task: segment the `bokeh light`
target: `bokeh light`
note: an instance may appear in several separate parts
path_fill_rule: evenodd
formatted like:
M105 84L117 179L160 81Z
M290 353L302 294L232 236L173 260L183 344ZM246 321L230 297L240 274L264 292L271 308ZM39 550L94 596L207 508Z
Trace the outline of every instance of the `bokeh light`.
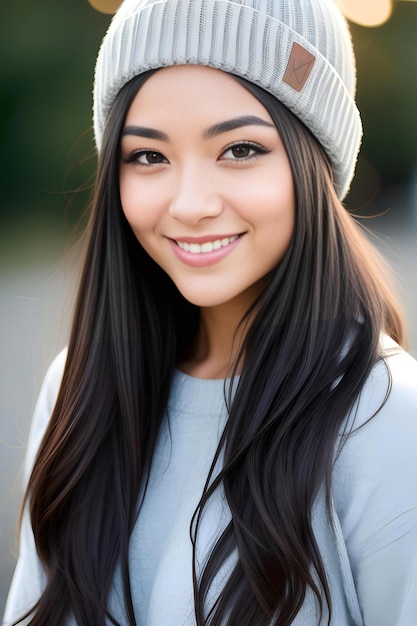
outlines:
M340 8L347 19L360 25L368 27L375 27L384 24L391 16L393 8L392 0L335 0L336 3Z
M341 10L347 19L362 26L371 27L379 26L385 23L391 16L393 9L393 0L334 0ZM89 4L96 10L105 14L111 14L115 13L121 4L123 0L88 0ZM417 0L407 0L410 1L417 1Z
M114 14L119 7L121 3L121 0L88 0L91 6L98 11L102 13L109 14Z

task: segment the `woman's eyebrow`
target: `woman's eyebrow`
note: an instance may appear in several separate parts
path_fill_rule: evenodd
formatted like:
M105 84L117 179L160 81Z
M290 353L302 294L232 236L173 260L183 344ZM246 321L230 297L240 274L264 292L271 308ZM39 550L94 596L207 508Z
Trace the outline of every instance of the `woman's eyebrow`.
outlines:
M254 125L275 128L274 124L256 116L248 115L246 116L242 116L221 122L210 127L204 132L203 136L205 139L209 139L219 134L246 126L250 126Z
M226 132L246 126L262 126L274 128L276 127L269 122L256 116L246 115L248 116L242 116L218 123L206 129L203 134L203 139L209 139ZM129 125L124 128L122 132L122 136L133 135L167 142L169 139L168 135L162 131L148 127L133 125Z
M130 135L159 140L164 141L169 141L168 135L161 131L152 128L140 126L133 125L129 125L124 128L122 132L122 136Z

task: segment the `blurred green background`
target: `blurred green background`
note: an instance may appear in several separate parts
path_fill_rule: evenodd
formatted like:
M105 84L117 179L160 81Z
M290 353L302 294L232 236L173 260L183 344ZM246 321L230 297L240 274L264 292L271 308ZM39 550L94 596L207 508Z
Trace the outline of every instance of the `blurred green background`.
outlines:
M85 194L72 194L73 190L85 185L94 168L93 141L91 130L91 91L93 67L98 46L110 18L93 10L86 0L41 0L3 0L0 25L0 75L1 101L0 118L1 160L0 213L3 233L9 228L24 229L25 224L46 221L66 228L74 225L85 202ZM417 125L414 120L417 109L417 82L416 77L417 55L417 3L396 1L392 18L383 26L373 29L352 25L352 33L358 60L358 103L363 117L365 133L361 155L377 169L385 185L408 183L416 168Z
M111 18L93 10L86 0L2 0L0 26L0 295L1 316L0 331L1 363L0 392L0 615L14 565L16 550L15 531L18 506L21 496L19 476L32 410L42 377L51 358L65 343L78 255L71 254L62 265L80 231L85 207L88 201L95 162L91 117L93 69L98 46ZM362 114L365 134L356 178L346 205L365 217L381 215L364 221L376 243L393 264L404 299L410 326L410 351L417 356L416 314L417 220L417 2L396 1L393 16L386 25L373 29L351 25L358 66L358 104Z

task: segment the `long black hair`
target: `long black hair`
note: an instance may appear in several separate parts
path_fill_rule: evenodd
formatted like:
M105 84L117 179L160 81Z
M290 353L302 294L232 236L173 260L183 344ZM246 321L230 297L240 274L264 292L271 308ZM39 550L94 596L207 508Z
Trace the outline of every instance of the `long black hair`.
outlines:
M190 528L192 543L197 544L201 511L215 490L223 487L233 519L214 547L202 574L194 562L195 613L198 626L227 624L288 626L302 606L308 588L312 589L321 607L332 605L325 571L311 525L312 505L323 484L329 496L334 451L344 422L378 356L379 335L384 330L400 342L404 339L401 316L385 282L381 261L335 194L331 167L322 148L304 125L273 97L253 84L237 78L268 110L284 142L293 173L296 199L296 222L290 246L279 265L267 277L265 288L242 321L246 328L239 359L244 362L235 396L228 399L229 417L217 452L225 454L221 474L208 481ZM127 624L135 625L128 566L129 539L137 517L139 495L146 480L168 395L173 369L190 344L198 328L199 310L183 298L173 283L141 248L123 215L119 190L120 138L126 114L139 88L152 73L133 78L120 92L109 116L100 154L84 262L62 383L51 419L36 460L26 494L37 550L46 573L46 586L32 613L30 625L59 626L71 614L81 626L104 626L106 619L117 625L106 606L116 564L121 567ZM213 606L206 608L207 591L224 560L237 549L238 562Z

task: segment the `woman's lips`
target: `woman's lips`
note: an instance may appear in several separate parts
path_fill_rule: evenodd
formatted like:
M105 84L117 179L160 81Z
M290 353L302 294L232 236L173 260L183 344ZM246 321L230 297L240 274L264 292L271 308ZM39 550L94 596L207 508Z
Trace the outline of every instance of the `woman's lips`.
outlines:
M214 264L223 259L237 247L242 239L242 234L217 237L217 235L198 238L188 238L170 239L171 244L176 255L181 261L188 265L196 267L202 267Z

